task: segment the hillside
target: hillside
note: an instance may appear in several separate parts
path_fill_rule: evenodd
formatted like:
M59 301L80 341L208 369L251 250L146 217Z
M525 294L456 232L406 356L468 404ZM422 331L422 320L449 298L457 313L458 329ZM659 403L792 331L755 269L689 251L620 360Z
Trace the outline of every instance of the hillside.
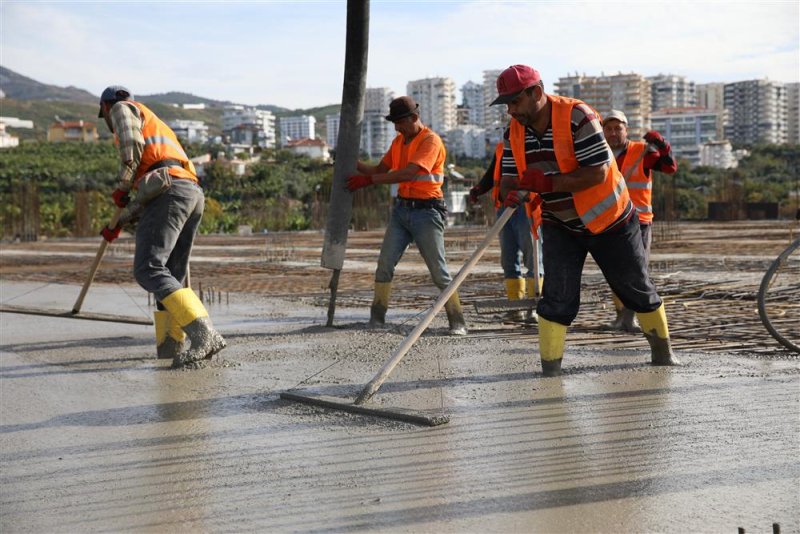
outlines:
M65 101L88 104L97 102L98 97L85 90L71 86L63 87L45 84L19 74L4 67L0 66L0 88L8 99L25 100Z

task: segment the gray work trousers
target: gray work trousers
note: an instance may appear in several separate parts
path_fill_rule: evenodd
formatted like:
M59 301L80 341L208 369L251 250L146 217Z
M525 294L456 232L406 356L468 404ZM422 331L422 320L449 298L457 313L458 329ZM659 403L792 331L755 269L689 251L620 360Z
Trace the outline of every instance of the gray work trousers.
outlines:
M201 222L204 209L204 195L200 186L189 180L183 179L174 179L172 186L145 206L140 217L136 232L136 245L133 269L135 278L142 288L153 294L159 302L174 292L182 288L185 279L194 238Z

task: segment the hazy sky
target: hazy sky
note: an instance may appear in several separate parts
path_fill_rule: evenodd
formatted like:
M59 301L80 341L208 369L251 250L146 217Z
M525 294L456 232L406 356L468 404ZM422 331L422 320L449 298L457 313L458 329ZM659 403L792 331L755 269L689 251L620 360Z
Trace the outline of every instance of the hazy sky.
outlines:
M732 2L703 0L623 2L541 1L371 1L368 87L388 87L402 95L409 80L438 76L453 77L458 89L469 80L481 82L483 71L520 63L532 65L541 72L549 91L558 77L577 72L593 75L635 72L645 75L668 73L683 75L697 82L728 82L766 77L783 82L800 82L800 4L797 0ZM73 85L97 94L108 84L125 84L135 95L177 91L246 104L272 104L294 109L338 103L341 99L345 40L346 1L108 1L70 1L0 0L0 65L42 82L62 86Z

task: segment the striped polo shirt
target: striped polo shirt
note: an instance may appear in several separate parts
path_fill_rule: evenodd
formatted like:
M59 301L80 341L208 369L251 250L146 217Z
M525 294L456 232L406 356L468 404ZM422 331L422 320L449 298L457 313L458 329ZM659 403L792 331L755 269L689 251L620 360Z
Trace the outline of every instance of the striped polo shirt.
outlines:
M576 158L580 167L599 166L612 163L613 155L605 139L600 121L593 110L585 104L578 104L573 107L571 115L571 128ZM575 233L591 235L580 219L576 210L572 194L567 192L542 193L542 223L557 224ZM525 145L527 167L536 167L546 175L560 175L553 145L552 122L540 138L531 127L525 127ZM519 175L511 149L508 127L504 134L504 148L502 160L502 174L516 177ZM619 223L626 221L634 211L630 202L623 214L606 231L617 227Z

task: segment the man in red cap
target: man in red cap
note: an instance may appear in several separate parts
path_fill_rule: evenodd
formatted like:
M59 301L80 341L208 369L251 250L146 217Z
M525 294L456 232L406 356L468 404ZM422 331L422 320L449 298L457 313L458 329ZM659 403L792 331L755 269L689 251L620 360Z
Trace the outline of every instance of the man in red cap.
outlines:
M533 192L541 195L544 270L547 274L544 280L542 297L538 304L540 357L544 376L560 375L567 328L575 318L579 309L581 275L587 253L591 254L614 292L627 307L635 311L651 348L651 364L656 365L677 365L672 352L664 306L648 274L638 220L626 186L604 137L599 118L589 106L578 100L546 94L539 72L527 65L514 65L503 71L497 81L498 96L491 105L505 104L512 119L504 134L501 189L507 206L518 206L524 196L519 190Z
M358 161L357 166L358 174L348 178L347 187L351 192L375 184L399 184L398 192L381 248L375 276L375 290L370 316L370 326L384 325L395 267L412 241L416 244L428 268L435 285L442 291L452 280L446 264L443 233L446 223L446 207L441 190L444 178L445 147L440 137L419 120L419 106L411 97L403 96L390 102L390 113L384 118L393 123L398 134L388 151L377 165L371 165ZM465 335L467 331L457 291L445 305L451 335Z

